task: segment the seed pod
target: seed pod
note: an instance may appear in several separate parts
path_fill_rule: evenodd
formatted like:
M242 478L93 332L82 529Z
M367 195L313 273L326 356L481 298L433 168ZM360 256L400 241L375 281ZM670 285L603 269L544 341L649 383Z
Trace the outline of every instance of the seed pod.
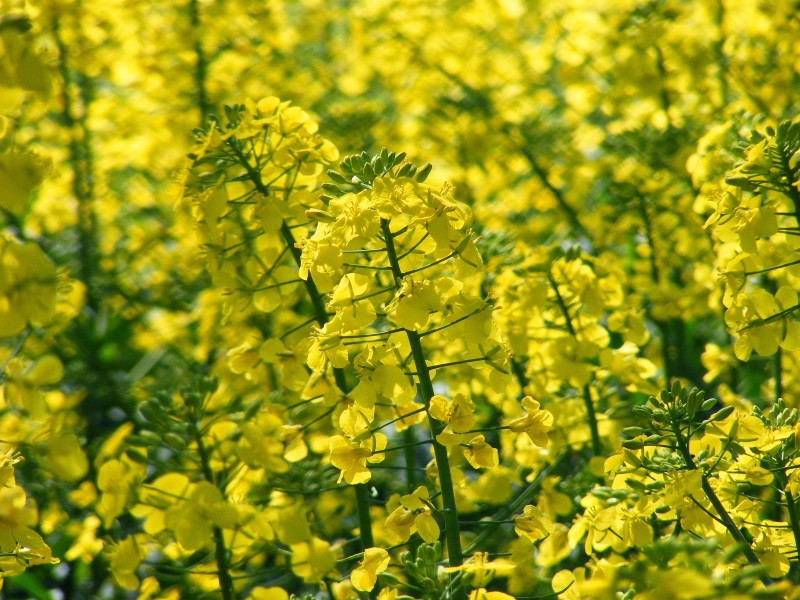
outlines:
M432 163L428 163L422 167L416 174L415 178L417 182L422 183L426 180L430 173L432 169Z
M736 407L733 406L726 406L714 414L708 419L704 422L707 423L723 420L733 413Z
M332 169L328 169L327 174L329 178L338 183L346 183L347 181L345 176L337 171Z

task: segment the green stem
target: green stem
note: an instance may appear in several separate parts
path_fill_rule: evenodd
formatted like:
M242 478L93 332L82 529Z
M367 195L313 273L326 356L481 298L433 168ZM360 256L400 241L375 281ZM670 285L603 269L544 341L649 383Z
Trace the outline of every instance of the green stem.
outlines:
M367 484L355 484L354 487L359 526L359 534L362 551L374 546L374 541L368 501L369 490ZM324 326L328 319L324 300L310 275L304 282L305 287L312 304L316 321L320 326ZM301 251L296 246L296 241L291 230L285 222L281 225L281 233L294 258L295 262L299 266L301 262ZM344 369L334 368L333 373L337 387L346 395L349 391L349 387L347 383Z
M562 191L551 182L549 175L545 169L540 165L533 153L525 146L520 145L518 148L520 152L528 162L533 172L539 179L542 184L552 195L561 210L565 215L575 233L590 239L589 232L580 220L577 213L574 209L567 201Z
M354 489L359 525L359 534L362 550L374 546L374 540L368 502L369 492L366 484L355 484ZM322 327L328 322L328 316L324 301L312 277L308 276L304 283L308 296L312 304L315 320ZM235 144L231 144L230 147L244 168L257 191L265 196L270 196L270 190L262 181L260 173L250 165L240 148ZM281 226L281 234L297 266L301 265L301 250L297 247L295 238L290 228L284 220ZM334 368L333 373L336 386L346 395L350 391L347 383L345 374L342 369Z
M73 132L77 129L81 130L82 140L78 140L75 134L71 133L68 144L69 154L69 161L73 171L72 189L77 201L77 210L79 242L78 247L81 278L86 285L86 304L96 314L99 306L94 285L94 269L96 240L94 239L97 228L92 204L93 192L90 152L90 134L85 122L85 113L88 109L90 95L85 82L80 87L80 97L84 102L83 111L84 117L76 116L70 89L74 82L67 60L68 52L61 36L60 22L56 19L53 23L53 36L59 56L58 67L62 82L62 103L61 118L67 131Z
M79 352L83 357L87 366L85 378L83 384L86 390L86 397L80 406L86 420L87 445L106 432L105 411L95 410L109 397L123 398L126 394L108 373L107 366L99 355L102 341L97 339L97 321L103 308L102 304L103 292L100 288L99 273L98 236L100 229L94 203L95 198L94 175L95 168L92 150L92 134L87 121L93 93L90 80L70 67L68 59L69 53L61 34L61 25L59 19L54 19L52 27L53 37L58 53L58 69L62 84L60 92L62 104L60 118L69 136L67 147L72 177L71 188L76 201L78 274L85 287L85 309L82 316L89 322L81 324L84 331L92 333L78 337L83 346Z
M725 22L725 11L724 0L717 0L715 15L715 23L718 33L718 38L714 45L714 51L717 64L717 79L720 87L720 91L722 106L726 106L729 101L729 86L727 76L728 64L729 60L724 48L726 39L724 24Z
M752 548L740 529L738 528L711 486L706 473L702 471L701 480L701 486L706 496L714 508L722 524L734 539L739 543L748 562L752 565L760 566L761 564ZM673 421L671 426L676 439L678 449L688 469L693 470L697 469L687 445L686 440L682 434L677 423ZM766 587L774 582L765 574L759 577Z
M796 550L800 550L800 513L798 515L797 502L792 493L784 488L784 492L789 516L789 521L792 531L795 543ZM800 568L799 570L797 558L792 566L793 575L795 584L798 583L798 575L800 575Z
M380 451L381 454L395 451L404 449L409 447L413 447L428 444L434 440L430 439L426 439L424 440L418 440L411 442L408 444L401 444L394 446L386 448Z
M416 479L415 464L416 466L414 444L416 441L413 428L408 426L403 432L405 472L406 474L407 485L410 490L413 490L416 484Z
M428 415L428 420L439 478L444 509L445 533L448 551L448 558L450 567L457 567L463 564L458 515L447 449L436 441L436 437L440 431L439 425ZM405 330L411 349L422 398L427 410L434 395L434 391L429 369L425 357L420 336L416 331ZM381 223L392 273L398 286L402 275L388 220L382 218ZM457 600L465 598L463 586L459 585L454 588L452 597Z
M225 545L223 533L219 526L214 525L212 529L215 546L215 556L217 564L218 574L218 579L223 600L233 600L235 597L233 583L229 568L227 547ZM201 434L195 421L193 429L195 440L197 444L201 467L205 480L209 483L217 486L210 465L210 461L208 452L203 442Z
M597 419L590 388L588 384L584 384L582 387L583 400L587 415L592 443L592 451L595 456L601 456L602 448ZM556 297L557 302L564 317L568 331L573 338L577 341L577 333L572 324L567 306L551 273L548 270L548 278Z
M510 503L502 507L491 517L491 521L495 523L506 522L510 516L519 510L537 491L545 478L558 469L568 456L568 452L562 452L555 460L545 466L538 474L534 480ZM496 533L497 526L490 526L479 534L469 545L465 550L465 553L471 553L476 549L487 539Z
M193 47L195 55L195 68L194 72L196 99L197 97L197 107L200 113L200 126L204 127L208 118L210 108L206 86L208 62L200 38L201 26L200 11L198 0L190 0L189 7L190 22L195 41Z

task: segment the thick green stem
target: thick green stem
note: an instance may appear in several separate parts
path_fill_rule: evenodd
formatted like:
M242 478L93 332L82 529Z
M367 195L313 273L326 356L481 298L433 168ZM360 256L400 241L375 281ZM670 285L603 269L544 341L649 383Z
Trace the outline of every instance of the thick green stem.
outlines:
M449 563L451 567L457 567L463 564L458 515L453 484L446 447L438 443L435 438L441 431L441 427L428 415L428 421L441 488L445 529ZM410 345L422 399L427 410L434 395L434 391L429 369L425 357L419 333L415 331L404 330ZM382 218L381 225L393 276L397 286L403 277L388 220ZM453 589L453 598L457 600L465 597L465 591L460 584Z
M372 523L370 515L368 497L368 486L365 484L358 484L354 486L355 488L355 494L357 515L359 526L359 539L363 551L374 546L372 531Z

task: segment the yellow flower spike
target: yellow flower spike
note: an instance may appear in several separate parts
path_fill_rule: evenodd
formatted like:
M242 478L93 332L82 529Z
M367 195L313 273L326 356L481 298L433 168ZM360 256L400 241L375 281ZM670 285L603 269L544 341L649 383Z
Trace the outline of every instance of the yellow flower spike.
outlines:
M386 570L390 561L390 557L388 553L385 549L376 547L368 548L364 551L364 556L361 562L352 572L350 578L353 586L356 590L363 591L372 591L377 581L378 574Z
M472 467L478 469L495 467L499 465L499 451L485 441L485 436L479 434L470 440L463 452L465 457Z

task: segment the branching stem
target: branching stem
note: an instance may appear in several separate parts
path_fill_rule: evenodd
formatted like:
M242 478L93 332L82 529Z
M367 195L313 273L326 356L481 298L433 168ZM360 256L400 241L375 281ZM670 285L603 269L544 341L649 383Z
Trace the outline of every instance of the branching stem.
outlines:
M447 544L449 565L453 567L461 566L463 562L458 514L448 456L446 447L438 443L435 438L440 431L440 427L429 415L428 420L440 483L444 508L445 534ZM427 364L419 333L415 331L405 330L411 349L422 398L427 410L434 395L434 391L429 368ZM381 225L386 243L388 257L396 285L399 285L402 275L388 220L382 218ZM456 600L462 600L466 597L463 587L459 584L454 587L452 597Z

